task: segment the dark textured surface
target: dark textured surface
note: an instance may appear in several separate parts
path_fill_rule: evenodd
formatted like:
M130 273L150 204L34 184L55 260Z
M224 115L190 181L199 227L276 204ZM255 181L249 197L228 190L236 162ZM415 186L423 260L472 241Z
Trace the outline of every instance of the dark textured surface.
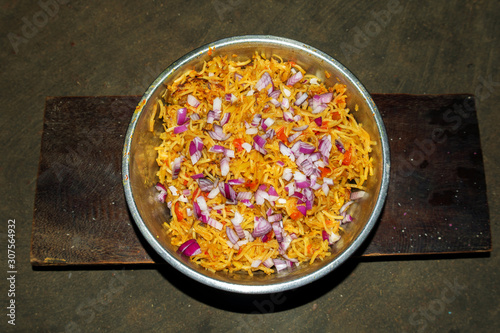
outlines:
M365 256L443 254L457 254L491 251L491 240L483 163L474 99L471 95L437 95L373 94L373 98L383 117L393 154L391 161L391 179L385 208L374 233L358 254ZM51 97L46 103L39 172L35 197L35 206L31 250L31 265L81 265L147 263L156 262L147 254L153 251L135 229L133 220L129 216L121 183L121 169L120 158L128 122L140 97L103 97ZM428 138L422 133L430 133Z
M410 1L406 2L257 0L169 1L69 1L43 16L39 2L4 0L0 2L0 75L1 79L0 164L1 266L5 273L8 219L16 220L16 328L7 324L8 285L5 276L0 281L0 331L39 332L143 332L147 331L194 332L313 332L335 331L356 332L494 332L500 323L498 282L500 265L498 251L500 202L498 198L500 154L498 133L500 96L499 50L500 6L499 1ZM486 179L493 245L492 255L481 257L350 261L336 272L305 288L280 295L250 296L229 295L197 285L166 266L159 269L106 269L38 270L31 267L29 258L31 229L46 96L140 95L161 70L193 48L220 38L242 34L270 34L297 39L332 55L354 72L371 93L449 94L456 93L475 94ZM450 198L445 194L435 200ZM16 34L19 42L11 42Z

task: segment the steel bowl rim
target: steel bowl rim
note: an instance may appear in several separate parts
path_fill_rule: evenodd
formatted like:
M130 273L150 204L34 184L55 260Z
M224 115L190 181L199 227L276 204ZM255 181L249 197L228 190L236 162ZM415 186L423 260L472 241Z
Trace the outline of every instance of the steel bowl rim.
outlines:
M262 294L278 292L298 288L326 275L344 263L361 246L373 229L382 211L387 194L389 183L390 158L389 145L385 128L382 118L371 96L355 75L337 60L325 53L307 44L286 38L267 35L246 35L226 38L204 45L186 54L166 68L153 82L146 91L139 102L139 106L144 105L169 76L185 64L210 50L230 45L257 42L290 47L311 53L338 69L361 93L363 99L365 99L373 115L380 136L382 157L382 178L378 197L368 221L355 239L348 245L346 249L328 264L309 274L293 280L263 285L251 285L221 281L202 274L184 264L177 258L170 255L156 239L143 220L136 205L128 177L130 173L129 153L136 125L142 110L141 106L137 108L133 115L128 128L123 149L122 170L122 180L127 204L134 221L142 235L157 253L171 265L182 273L203 284L225 291L248 294Z

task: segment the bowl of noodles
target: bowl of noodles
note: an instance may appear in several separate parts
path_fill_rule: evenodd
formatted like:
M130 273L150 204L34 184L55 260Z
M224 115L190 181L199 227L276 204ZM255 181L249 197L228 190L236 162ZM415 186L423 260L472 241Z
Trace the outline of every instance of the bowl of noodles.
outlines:
M382 210L388 187L390 162L387 137L381 116L370 95L354 75L332 57L304 43L274 36L240 36L220 40L191 51L164 70L145 92L131 119L123 151L123 181L127 203L131 214L142 236L165 261L184 274L203 284L226 291L250 294L275 293L308 284L336 269L358 249L373 229Z

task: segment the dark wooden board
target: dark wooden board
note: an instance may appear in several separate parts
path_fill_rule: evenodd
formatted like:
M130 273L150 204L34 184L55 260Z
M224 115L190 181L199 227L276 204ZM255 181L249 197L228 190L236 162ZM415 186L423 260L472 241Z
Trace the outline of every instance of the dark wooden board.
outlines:
M446 254L459 254L491 251L491 237L484 171L474 99L472 95L429 95L373 94L373 98L380 110L386 126L391 150L391 178L386 204L376 229L359 254L363 256ZM99 97L48 97L46 104L37 187L36 191L31 250L31 263L38 266L57 265L145 264L162 263L137 231L126 206L121 179L121 152L126 131L133 111L140 96L103 96Z

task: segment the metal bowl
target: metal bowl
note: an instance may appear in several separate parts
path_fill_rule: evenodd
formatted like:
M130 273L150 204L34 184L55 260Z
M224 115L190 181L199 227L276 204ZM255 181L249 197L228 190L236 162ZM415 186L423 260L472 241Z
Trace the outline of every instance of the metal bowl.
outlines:
M127 204L138 228L146 240L163 259L182 273L204 284L226 291L249 294L273 293L296 288L310 283L338 268L344 262L356 251L365 240L375 225L380 214L387 194L390 164L388 140L381 116L370 95L355 76L341 64L330 56L306 44L293 40L271 36L259 36L232 37L208 44L190 52L169 66L147 89L131 119L124 146L122 167L123 181ZM304 264L293 270L271 275L255 274L252 278L245 273L212 273L180 256L172 246L161 224L171 218L166 206L155 201L156 191L153 186L157 181L155 174L157 170L155 147L160 143L159 137L148 130L153 107L167 85L188 69L201 68L203 61L218 55L237 55L243 59L251 57L257 51L269 56L276 54L287 60L292 60L299 64L309 73L314 74L330 86L339 81L348 87L348 106L352 111L356 103L360 109L354 113L357 121L361 122L376 143L372 153L374 160L374 175L367 183L369 195L356 205L352 214L357 221L346 225L347 233L333 247L331 256L310 265ZM325 70L332 74L330 78L325 78ZM209 47L212 52L212 56L208 55Z

